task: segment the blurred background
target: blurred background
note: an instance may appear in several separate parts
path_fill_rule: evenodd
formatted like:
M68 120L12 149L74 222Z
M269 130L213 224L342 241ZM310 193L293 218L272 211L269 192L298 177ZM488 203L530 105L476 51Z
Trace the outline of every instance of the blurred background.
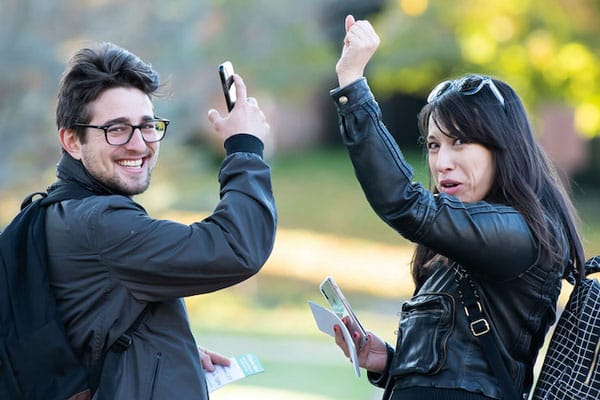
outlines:
M358 19L369 18L383 41L366 74L382 109L386 123L414 166L417 179L428 183L417 133L416 116L429 90L439 81L472 71L492 75L508 82L520 93L528 109L536 134L568 183L581 215L587 255L600 254L600 20L600 0L367 0L174 0L168 1L146 0L0 0L0 228L14 216L23 197L52 183L60 151L54 118L56 89L66 61L75 50L98 41L110 41L128 49L153 65L165 82L164 95L155 100L157 114L173 121L161 149L161 159L148 192L136 198L153 216L191 222L209 214L218 201L217 173L223 153L221 143L211 134L205 112L210 108L226 111L217 75L217 64L230 59L267 116L273 130L266 154L272 166L274 190L280 214L280 227L272 257L258 275L243 284L219 292L186 299L199 344L228 355L256 353L266 371L213 392L213 399L288 399L292 400L377 399L382 393L354 375L353 368L330 338L317 330L306 300L324 303L317 286L328 274L336 278L364 325L393 343L400 303L412 293L412 283L407 266L414 248L376 218L363 197L338 136L336 112L327 92L337 85L334 68L344 37L344 16L350 12Z

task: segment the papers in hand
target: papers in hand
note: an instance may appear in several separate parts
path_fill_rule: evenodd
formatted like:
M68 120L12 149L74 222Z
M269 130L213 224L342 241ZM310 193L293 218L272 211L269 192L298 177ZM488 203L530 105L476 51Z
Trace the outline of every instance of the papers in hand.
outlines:
M321 331L333 337L335 336L333 329L333 325L338 325L341 329L344 338L349 350L351 360L353 364L357 377L360 377L360 371L356 347L350 333L340 318L331 311L312 301L308 301L310 307L318 327Z
M245 354L230 358L231 362L230 366L216 365L215 371L211 372L207 371L205 375L208 388L208 391L211 392L227 384L252 375L264 372L264 369L256 355L252 354Z

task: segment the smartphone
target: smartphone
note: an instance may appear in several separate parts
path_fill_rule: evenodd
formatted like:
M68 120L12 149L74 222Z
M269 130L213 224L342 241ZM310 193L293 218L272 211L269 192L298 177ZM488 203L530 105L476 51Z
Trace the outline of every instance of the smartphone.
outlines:
M319 286L321 292L331 307L333 312L341 319L344 317L348 317L351 321L350 326L357 330L361 335L359 346L360 349L365 345L368 340L368 336L365 330L353 311L341 290L332 277L327 277Z
M226 61L219 65L218 69L219 75L223 90L228 111L231 112L234 106L237 99L236 90L234 83L233 77L234 71L231 61Z

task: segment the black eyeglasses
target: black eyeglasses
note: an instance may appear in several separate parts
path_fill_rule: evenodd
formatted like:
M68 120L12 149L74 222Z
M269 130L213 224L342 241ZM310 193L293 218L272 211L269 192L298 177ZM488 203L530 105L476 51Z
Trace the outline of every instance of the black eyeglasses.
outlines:
M106 141L109 145L118 146L127 144L131 139L136 129L140 130L144 142L149 143L157 142L163 139L170 121L162 118L157 118L157 119L145 121L138 125L134 125L127 123L118 123L99 126L79 123L75 123L74 126L89 128L100 129L104 131Z
M427 103L430 103L450 90L453 89L457 90L461 95L473 95L479 92L487 85L491 91L504 108L505 106L505 102L504 98L494 83L492 79L486 76L474 75L469 75L457 80L450 80L444 81L435 86L427 98Z

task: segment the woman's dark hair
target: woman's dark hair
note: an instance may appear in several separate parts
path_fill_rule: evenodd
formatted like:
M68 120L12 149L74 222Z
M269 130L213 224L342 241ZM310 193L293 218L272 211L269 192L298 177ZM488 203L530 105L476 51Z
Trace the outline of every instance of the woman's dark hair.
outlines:
M419 128L422 138L427 138L430 123L434 122L441 131L466 143L479 143L492 151L495 162L495 177L491 188L484 200L493 203L500 203L512 206L522 214L539 246L538 262L550 265L564 264L565 252L569 251L570 260L581 274L584 262L583 246L577 230L578 218L570 198L554 167L534 138L523 104L516 92L504 82L492 80L504 99L504 106L487 84L474 94L466 94L452 88L444 92L423 107L418 117ZM422 245L418 245L412 260L412 274L418 288L426 275L425 266L436 255L432 250ZM561 232L552 231L548 219L564 231L570 248L566 250L556 238Z
M150 96L156 93L160 85L158 74L153 70L151 66L132 53L112 43L103 42L92 48L84 48L78 51L72 56L62 77L59 88L56 115L56 121L58 128L74 128L75 123L88 123L92 119L88 105L98 98L102 92L108 89L118 87L126 87L138 89ZM84 142L84 128L77 128L77 134Z

